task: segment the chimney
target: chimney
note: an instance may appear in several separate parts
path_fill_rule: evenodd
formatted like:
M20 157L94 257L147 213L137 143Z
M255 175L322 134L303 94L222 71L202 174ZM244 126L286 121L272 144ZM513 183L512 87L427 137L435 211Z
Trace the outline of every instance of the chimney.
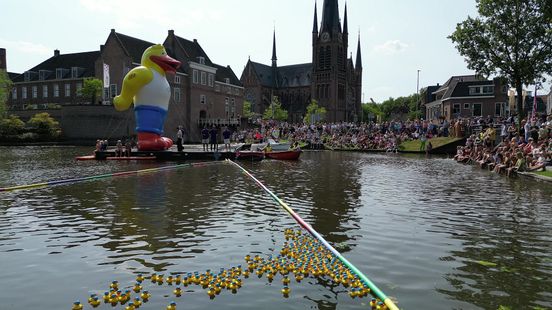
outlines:
M60 51L57 49L55 49L54 52L54 57L60 56Z
M7 70L6 55L6 49L4 48L0 48L0 70Z

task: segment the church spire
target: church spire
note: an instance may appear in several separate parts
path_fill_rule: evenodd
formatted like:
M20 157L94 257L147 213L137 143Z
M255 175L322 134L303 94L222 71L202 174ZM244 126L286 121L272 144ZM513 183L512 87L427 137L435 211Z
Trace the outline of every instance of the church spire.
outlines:
M347 8L347 3L345 3L344 21L343 30L343 34L348 34L348 25Z
M275 67L277 66L276 46L275 30L274 28L273 37L273 43L272 60L272 66Z
M356 70L362 69L361 51L360 36L360 32L359 30L358 38L358 42L357 51L355 67Z
M313 35L314 33L318 34L318 26L317 9L317 2L315 1L314 15L313 28Z
M324 0L323 9L323 15L322 19L321 32L337 33L341 32L341 28L340 24L338 6L338 0Z

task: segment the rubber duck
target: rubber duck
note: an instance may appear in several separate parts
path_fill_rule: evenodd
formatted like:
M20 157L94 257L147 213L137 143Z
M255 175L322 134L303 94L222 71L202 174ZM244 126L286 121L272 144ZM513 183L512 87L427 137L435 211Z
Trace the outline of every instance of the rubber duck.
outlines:
M300 283L303 278L303 277L301 273L297 273L296 275L295 273L295 278L296 282Z
M115 280L110 284L110 288L114 290L117 290L118 288L118 281Z
M251 260L251 256L249 254L244 257L244 258L246 262L249 262Z
M354 299L354 298L358 296L358 293L356 288L352 288L349 292L349 296Z
M157 281L157 277L158 278L157 274L153 273L155 274L152 274L151 278L151 282L154 283L158 282Z
M136 283L133 288L133 291L136 293L140 292L142 289L142 285L141 287L140 283Z
M164 122L167 114L171 92L170 86L166 78L166 72L176 72L176 69L180 66L180 62L168 56L164 47L160 44L156 44L146 49L142 56L141 65L128 72L124 78L120 95L114 98L113 103L116 110L121 111L126 111L134 102L134 107L136 123L136 130L138 134L138 149L141 151L160 151L165 150L171 147L173 142L170 138L162 137Z
M76 301L73 303L72 310L81 310L83 309L83 305L79 302L81 301Z
M173 277L174 276L170 275L166 278L166 281L168 285L172 285L173 281Z
M94 308L98 307L101 303L101 300L100 302L99 297L95 296L93 300L88 302L90 303L89 304Z
M126 308L125 306L125 310L135 310L136 308L133 302L130 302L127 306Z
M176 304L173 300L166 308L166 310L176 310Z
M290 280L288 276L284 276L282 279L282 283L285 285L288 285L290 282Z
M157 276L156 282L158 285L162 285L164 281L164 276L165 275L161 274Z
M136 281L139 282L143 282L144 280L144 276L142 274L138 274L136 278Z
M174 279L174 283L177 285L181 284L182 280L182 277L179 275L177 275Z
M90 303L94 301L95 298L97 298L97 295L95 294L91 294L89 298L88 297L88 302Z
M176 297L180 297L182 294L182 289L180 287L176 287L173 291L173 292Z
M215 286L214 291L215 289L215 292L217 295L220 294L220 293L222 289L220 283L217 283Z
M245 278L249 278L250 272L248 269L246 269L243 271L243 275Z
M135 308L139 308L142 304L142 302L139 297L135 297L134 302L133 300L133 305L134 303Z
M376 307L376 310L387 310L387 307L384 303L380 301L380 303L379 301Z
M281 291L283 295L283 296L287 298L288 297L290 292L290 288L286 285L284 285L284 286L281 290Z
M270 272L266 274L268 275L266 276L268 281L271 283L273 281L274 275L274 274Z
M119 302L119 298L116 294L112 294L110 297L109 302L112 306L116 306Z
M141 297L143 301L145 301L150 300L148 299L152 296L151 295L147 290L145 290L141 293L140 297Z
M370 305L373 309L374 308L377 306L377 300L374 298L373 297L370 301Z

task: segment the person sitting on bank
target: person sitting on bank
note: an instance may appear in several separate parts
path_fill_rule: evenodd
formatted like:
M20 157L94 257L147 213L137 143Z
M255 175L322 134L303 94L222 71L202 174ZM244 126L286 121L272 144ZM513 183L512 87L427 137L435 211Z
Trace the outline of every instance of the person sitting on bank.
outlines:
M509 168L507 168L507 176L510 177L513 172L523 172L527 170L527 165L525 157L524 157L522 152L518 152L517 155L517 160L514 166Z
M102 143L100 139L97 139L95 147L95 152L98 152L102 150Z
M124 156L127 157L131 157L132 148L132 144L130 140L126 140L125 143L125 147Z
M123 145L121 140L118 140L116 144L116 152L115 150L116 157L122 157L123 155Z

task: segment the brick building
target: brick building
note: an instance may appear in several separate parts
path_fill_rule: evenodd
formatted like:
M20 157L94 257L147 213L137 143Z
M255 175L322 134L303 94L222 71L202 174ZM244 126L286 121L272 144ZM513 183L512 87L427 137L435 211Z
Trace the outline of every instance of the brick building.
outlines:
M242 74L241 79L245 89L245 100L251 101L253 112L262 114L270 105L272 96L277 96L288 113L289 121L298 122L302 120L306 112L306 108L313 98L317 100L319 105L325 107L327 111L326 120L331 122L342 121L358 121L361 113L362 63L361 57L360 36L358 40L356 59L354 65L352 57L348 58L348 44L349 40L347 10L346 5L342 27L338 6L338 0L324 0L321 25L318 29L317 8L315 4L312 34L312 63L283 66L278 66L277 59L275 33L273 37L272 62L271 66L255 62L249 59Z
M134 135L134 111L115 112L111 100L120 92L124 76L133 68L140 65L141 58L143 51L154 43L118 33L113 28L99 51L68 54L61 54L57 49L51 58L12 78L14 85L8 101L10 113L20 115L24 120L38 112L48 112L59 120L65 137L72 140L91 140L99 138L108 138L115 139ZM170 30L164 44L169 54L183 63L175 75L167 75L172 93L168 115L165 124L165 135L171 137L175 135L177 126L184 125L187 142L198 142L200 129L205 125L221 126L225 125L238 126L239 113L243 108L243 87L230 67L225 67L212 63L197 41L189 41L174 35L174 31ZM94 102L79 95L84 79L92 76L107 83L102 95Z
M502 79L498 78L491 80L487 80L475 75L468 75L464 76L454 76L432 93L434 100L425 104L426 112L425 119L431 119L443 117L449 120L459 117L489 116L496 117L509 115L510 110L508 92L508 86Z

